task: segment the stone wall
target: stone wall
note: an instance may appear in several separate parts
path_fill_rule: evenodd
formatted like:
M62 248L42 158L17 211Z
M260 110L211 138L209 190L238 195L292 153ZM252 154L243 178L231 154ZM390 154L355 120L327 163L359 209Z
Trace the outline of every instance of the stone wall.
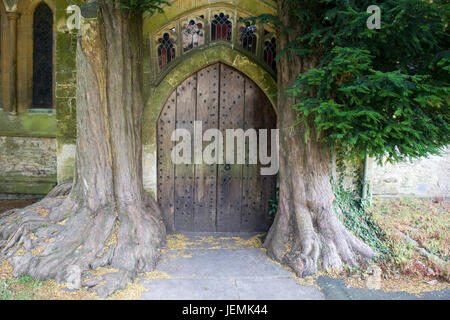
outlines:
M73 168L75 161L76 127L76 79L77 75L76 66L77 30L70 31L67 27L66 23L69 16L66 11L68 5L67 1L57 0L56 4L55 19L56 23L55 34L55 52L56 58L55 71L56 87L55 92L56 102L57 140L58 144L57 151L57 163L58 167L57 172L58 182L63 182L73 177ZM81 5L81 1L72 1L72 4Z
M433 197L437 196L444 197L450 197L450 147L445 150L442 156L431 156L428 158L417 159L411 163L407 162L395 164L389 164L387 163L382 166L377 165L373 160L370 163L369 168L370 188L374 196L397 197L405 196L422 197Z
M5 193L40 194L46 194L56 183L56 139L52 138L26 137L8 137L0 136L0 194Z
M32 102L33 21L34 10L41 0L18 0L3 2L7 7L8 14L1 10L2 25L0 29L2 53L1 57L2 99L3 110L0 109L0 194L7 194L12 197L16 194L39 195L46 194L56 183L56 118L54 109L32 109ZM55 0L44 0L53 12L55 11Z

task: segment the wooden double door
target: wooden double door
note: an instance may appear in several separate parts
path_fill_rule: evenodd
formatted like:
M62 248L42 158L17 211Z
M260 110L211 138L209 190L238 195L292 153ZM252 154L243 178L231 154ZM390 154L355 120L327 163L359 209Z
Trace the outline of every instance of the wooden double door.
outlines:
M169 232L189 231L228 232L243 232L266 231L270 225L268 200L275 195L276 187L276 176L262 176L260 172L261 164L241 164L174 164L171 158L172 150L177 143L171 140L172 132L178 128L187 129L194 140L194 126L201 120L203 133L209 129L219 129L222 133L225 142L225 129L276 129L276 116L269 100L259 87L250 79L240 72L224 64L218 63L198 71L180 84L168 99L158 119L157 128L157 169L158 175L157 198L162 209L166 226ZM211 142L203 142L204 148Z

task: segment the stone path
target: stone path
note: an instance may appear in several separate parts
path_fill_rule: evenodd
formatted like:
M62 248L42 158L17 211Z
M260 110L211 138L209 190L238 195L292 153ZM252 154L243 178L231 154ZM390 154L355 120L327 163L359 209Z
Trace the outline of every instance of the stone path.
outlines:
M319 277L316 282L320 287L327 300L450 300L450 290L446 289L437 291L427 292L423 292L419 296L405 292L385 292L382 290L372 290L347 287L344 279L338 279L326 277Z
M316 283L320 286L321 290L313 286L309 287L298 284L292 273L269 259L263 250L259 249L259 238L253 234L237 234L186 233L182 235L173 235L168 237L168 250L163 254L157 267L158 271L164 274L168 278L148 279L143 279L139 282L148 289L142 296L142 300L300 300L343 299L347 300L384 299L388 300L407 299L419 299L416 295L400 292L386 292L378 290L347 288L344 280L325 277L319 277ZM422 294L420 299L433 299L450 300L450 289Z
M305 287L298 284L291 272L270 261L262 250L251 246L233 237L233 234L197 234L184 234L187 239L183 242L189 242L185 249L176 249L168 250L162 257L157 267L158 271L166 273L170 278L164 279L141 280L141 283L149 290L142 295L141 299L158 300L186 299L199 300L271 300L324 299L324 295L316 287ZM250 240L255 234L239 234L240 239Z

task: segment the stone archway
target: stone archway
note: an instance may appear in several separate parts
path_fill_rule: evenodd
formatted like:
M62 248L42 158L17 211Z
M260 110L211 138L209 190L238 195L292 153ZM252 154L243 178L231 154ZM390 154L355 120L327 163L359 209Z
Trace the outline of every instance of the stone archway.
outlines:
M270 102L264 93L251 79L235 69L222 63L215 63L193 74L181 83L170 95L157 121L157 198L165 214L165 222L169 231L207 231L211 232L266 231L270 225L268 204L276 190L276 176L261 176L260 165L244 164L173 164L171 155L174 144L171 139L172 133L175 129L185 129L194 134L194 126L201 122L203 134L207 129L217 129L225 135L225 129L274 129L276 125L276 116ZM204 148L210 143L204 141ZM248 149L245 156L248 158Z
M215 63L224 63L236 69L254 81L258 87L262 90L270 102L276 114L277 111L277 86L276 79L256 62L247 56L225 45L220 44L214 46L198 49L196 53L179 62L176 67L169 72L162 80L154 84L153 88L148 88L148 98L145 105L143 115L142 142L143 140L143 163L144 189L156 197L157 190L156 135L156 123L160 113L170 95L180 83L199 70Z

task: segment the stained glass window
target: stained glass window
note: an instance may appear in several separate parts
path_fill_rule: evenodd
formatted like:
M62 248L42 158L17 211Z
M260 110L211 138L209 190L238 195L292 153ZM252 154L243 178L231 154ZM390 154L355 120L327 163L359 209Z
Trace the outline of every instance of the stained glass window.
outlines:
M277 72L276 65L275 56L276 58L276 40L273 36L270 40L265 41L264 50L264 61L276 72Z
M199 22L198 23L194 20L190 20L188 23L184 24L183 29L183 48L184 52L186 52L196 47L202 46L204 43L204 35L203 24Z
M250 23L247 22L245 26L241 26L240 31L239 43L241 47L252 53L256 53L256 49L257 37L255 33L257 29L256 28L255 26L251 26Z
M33 101L32 108L51 108L53 105L53 14L48 5L43 2L36 7L34 14L33 27Z
M158 49L159 65L161 70L163 69L175 58L176 54L176 50L174 45L175 41L175 39L170 37L170 33L164 33L162 37L158 39L159 44Z
M213 41L218 40L222 40L231 41L232 37L232 22L228 19L231 17L227 14L222 13L214 15L214 18L211 22L211 40Z

